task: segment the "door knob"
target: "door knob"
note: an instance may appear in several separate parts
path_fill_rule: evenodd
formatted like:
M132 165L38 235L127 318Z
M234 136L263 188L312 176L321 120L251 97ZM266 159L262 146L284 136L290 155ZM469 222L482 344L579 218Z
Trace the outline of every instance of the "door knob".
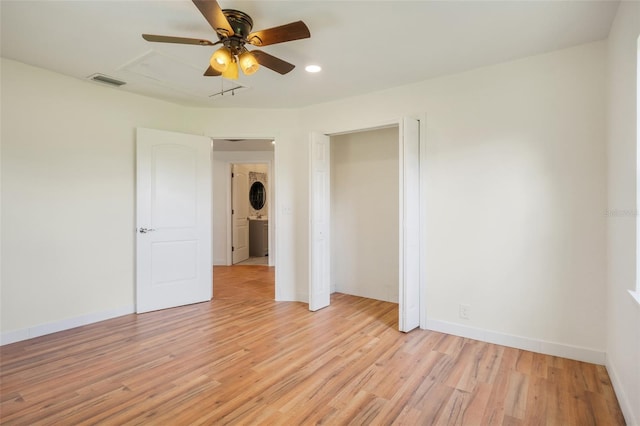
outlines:
M146 228L143 227L139 228L139 232L142 233L146 233L151 232L156 230L151 228Z

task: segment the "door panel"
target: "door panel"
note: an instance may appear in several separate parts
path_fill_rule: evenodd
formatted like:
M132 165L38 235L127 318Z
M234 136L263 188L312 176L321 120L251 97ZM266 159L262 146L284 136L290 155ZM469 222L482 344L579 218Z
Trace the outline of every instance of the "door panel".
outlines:
M197 213L197 154L193 147L171 144L159 144L151 147L152 158L150 159L152 163L151 178L152 204L151 212L153 225L160 228L189 227L196 227Z
M137 133L136 232L136 311L139 313L210 300L212 296L211 245L211 179L210 140L205 137L138 128Z
M313 132L310 139L310 162L311 176L310 189L311 193L310 220L310 262L309 309L313 311L323 308L330 304L330 201L330 140L328 136Z
M195 239L190 241L162 242L152 243L152 284L157 286L182 280L190 280L197 277L197 257L198 243Z
M244 165L233 165L232 186L232 210L233 236L232 240L233 242L232 263L235 264L249 259L249 200L248 177L248 170Z
M420 320L420 296L419 292L420 278L420 195L419 174L420 170L419 151L419 120L404 118L400 126L400 159L401 163L400 188L400 251L399 326L400 331L407 332L419 326Z

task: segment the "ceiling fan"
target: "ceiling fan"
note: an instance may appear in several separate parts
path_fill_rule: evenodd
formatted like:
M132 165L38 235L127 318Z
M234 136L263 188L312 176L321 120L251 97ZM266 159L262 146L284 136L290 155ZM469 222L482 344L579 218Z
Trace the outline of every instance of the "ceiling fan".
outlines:
M196 6L217 34L219 40L214 43L209 40L146 34L141 34L146 41L207 46L223 45L211 56L210 64L204 74L206 76L221 76L231 79L238 79L239 67L245 75L250 75L256 72L260 65L264 66L283 75L294 69L296 66L260 50L249 51L244 44L248 44L259 47L311 37L309 30L304 22L299 21L259 31L251 32L253 25L253 19L247 14L238 10L228 9L221 9L216 0L192 0Z

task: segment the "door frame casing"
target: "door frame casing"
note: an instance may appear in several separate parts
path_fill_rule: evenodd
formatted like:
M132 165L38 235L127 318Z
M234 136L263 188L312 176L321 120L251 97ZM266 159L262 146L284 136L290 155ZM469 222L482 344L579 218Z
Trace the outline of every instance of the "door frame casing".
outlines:
M426 113L419 116L404 116L396 119L346 128L339 129L335 129L331 131L311 131L309 138L311 139L313 133L317 133L331 137L345 134L370 131L392 127L397 127L399 130L398 140L399 146L402 146L400 131L403 125L403 119L406 117L419 121L419 176L418 180L419 190L419 199L418 203L420 211L419 216L419 229L415 230L419 235L419 268L418 272L419 276L419 309L420 313L419 326L422 330L427 328L426 296L427 285L426 280L427 273L425 256L426 250L426 209L427 205L426 198L426 174L424 169L426 162ZM311 285L312 273L311 269L312 261L312 237L310 228L309 239L309 280L309 298L312 292ZM404 226L403 222L404 218L400 214L400 230ZM401 204L403 200L399 200L399 208L404 208ZM309 193L309 199L311 200L313 194ZM402 285L400 276L398 286ZM401 177L403 174L403 170L399 170ZM402 259L400 265L402 271Z

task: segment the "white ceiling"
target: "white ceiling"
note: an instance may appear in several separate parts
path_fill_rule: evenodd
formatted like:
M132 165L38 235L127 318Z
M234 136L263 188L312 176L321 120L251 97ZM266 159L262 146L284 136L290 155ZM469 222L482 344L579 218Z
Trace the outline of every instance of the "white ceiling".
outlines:
M264 47L265 51L298 66L284 77L264 67L251 77L241 76L238 83L248 88L220 96L209 96L233 84L218 77L202 77L214 47L145 42L140 35L145 33L217 40L217 36L190 0L95 1L13 1L1 0L1 55L5 57L82 79L98 72L128 82L121 89L186 105L219 107L296 108L415 82L431 78L607 38L618 5L617 1L331 1L324 0L252 1L219 0L220 7L242 10L253 17L255 31L303 19L310 29L312 38ZM305 73L304 65L318 63L324 70L318 74Z

